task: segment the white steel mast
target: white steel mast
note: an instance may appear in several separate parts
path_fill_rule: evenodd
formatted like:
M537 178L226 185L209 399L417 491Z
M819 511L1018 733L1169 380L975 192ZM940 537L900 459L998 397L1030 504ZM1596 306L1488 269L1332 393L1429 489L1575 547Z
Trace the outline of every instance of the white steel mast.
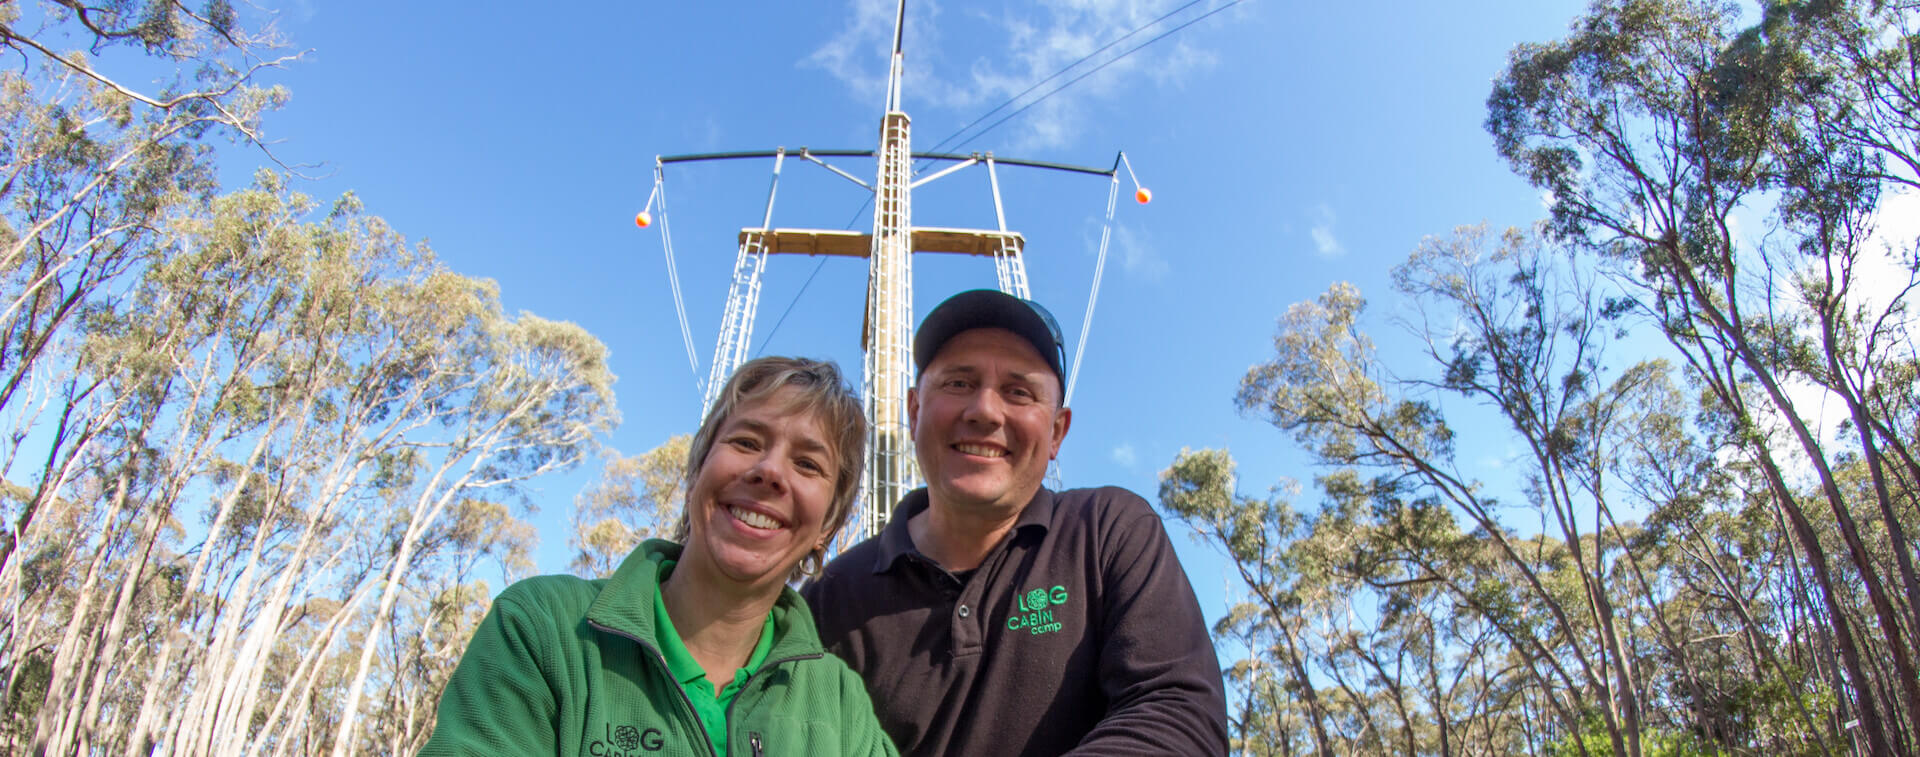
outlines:
M1016 165L1108 177L1107 228L1111 227L1120 169L1128 164L1122 152L1108 169L996 157L991 153L914 155L911 150L910 121L901 102L905 0L899 1L890 60L886 101L877 151L778 149L771 151L694 154L656 157L654 192L634 221L642 228L649 226L657 199L670 277L674 268L672 242L666 231L664 165L683 162L742 159L773 159L773 172L761 225L740 230L733 274L710 369L702 387L704 408L710 408L729 375L748 357L766 257L778 253L868 258L869 274L861 335L863 352L863 401L868 425L865 473L860 484L861 520L858 528L845 531L840 539L847 544L881 533L893 508L919 482L905 401L913 382L912 341L912 255L936 252L993 258L999 290L1023 298L1030 298L1022 234L1007 229L997 165ZM817 165L874 193L874 214L871 232L773 227L773 211L783 165L789 156ZM976 165L986 166L997 228L993 229L912 226L911 189ZM876 156L878 174L873 185L827 162L824 158ZM951 164L918 179L913 176L914 159ZM692 365L697 363L683 315L681 327ZM1108 235L1103 232L1099 260L1105 260ZM1145 203L1149 195L1135 183L1138 201ZM1098 291L1099 270L1096 266L1094 294Z
M916 484L917 472L906 416L906 396L912 382L911 330L913 317L911 256L913 248L910 198L912 161L909 117L902 111L901 92L905 0L900 0L890 61L886 106L881 124L863 344L863 397L868 420L867 462L860 500L865 508L863 525L867 535L879 534L892 507Z

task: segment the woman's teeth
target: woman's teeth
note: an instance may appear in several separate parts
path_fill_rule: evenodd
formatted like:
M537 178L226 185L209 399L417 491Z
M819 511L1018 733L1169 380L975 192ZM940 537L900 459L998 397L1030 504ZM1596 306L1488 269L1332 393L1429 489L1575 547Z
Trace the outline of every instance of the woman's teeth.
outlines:
M762 529L779 529L781 524L764 514L735 507L728 507L730 514L738 520L752 527Z

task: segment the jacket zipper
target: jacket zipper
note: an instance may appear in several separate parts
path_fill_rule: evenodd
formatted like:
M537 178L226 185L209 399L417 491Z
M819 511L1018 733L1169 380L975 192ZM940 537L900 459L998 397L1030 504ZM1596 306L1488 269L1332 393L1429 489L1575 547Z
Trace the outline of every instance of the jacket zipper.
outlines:
M673 684L672 688L679 694L679 699L702 733L701 743L705 745L707 754L711 757L718 757L717 750L709 739L704 737L705 730L704 725L684 689L674 680L663 654L656 646L632 634L589 620L589 625L595 629L627 639L651 653L651 659ZM742 693L756 676L779 665L824 657L824 653L812 653L764 661L759 669L742 682ZM758 732L749 732L749 740L755 757L762 757L762 744ZM733 705L740 700L737 694L724 711L731 731L733 722Z
M733 715L734 706L746 692L753 680L763 673L771 670L780 665L824 657L824 653L813 653L763 661L759 669L742 681L740 689L733 700L728 703L725 712L730 732L735 722ZM753 757L763 757L763 741L759 732L748 732L748 738Z
M706 747L705 752L710 757L718 757L717 750L709 738L705 737L704 725L686 693L674 679L663 655L656 646L631 634L589 620L589 624L596 629L630 640L651 654L651 660L659 666L660 671L664 673L672 688L679 696L679 701L684 704L686 713L691 716L701 735L700 742Z

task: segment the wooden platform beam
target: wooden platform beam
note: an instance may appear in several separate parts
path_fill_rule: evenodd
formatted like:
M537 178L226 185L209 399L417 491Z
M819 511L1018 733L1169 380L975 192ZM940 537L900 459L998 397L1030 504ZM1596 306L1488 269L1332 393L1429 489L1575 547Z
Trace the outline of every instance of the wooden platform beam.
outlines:
M762 241L764 251L771 254L831 255L867 258L872 244L872 235L866 232L808 229L773 229L765 232ZM1002 239L1011 239L1015 249L1024 250L1024 236L1017 232L1002 232L990 230L931 227L914 227L912 231L912 251L992 257L999 248ZM750 233L757 233L758 229L742 229L739 239L743 244Z

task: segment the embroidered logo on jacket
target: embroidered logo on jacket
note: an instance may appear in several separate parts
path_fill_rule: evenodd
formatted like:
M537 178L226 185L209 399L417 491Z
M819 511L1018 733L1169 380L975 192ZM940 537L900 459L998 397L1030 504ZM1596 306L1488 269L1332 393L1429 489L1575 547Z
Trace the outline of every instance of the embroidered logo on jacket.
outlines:
M1064 586L1056 585L1050 588L1035 588L1015 596L1013 610L1009 615L1006 626L1007 630L1027 629L1033 636L1059 631L1063 625L1055 617L1053 607L1067 602L1069 595Z
M594 757L623 757L644 752L658 752L664 747L664 735L661 730L651 727L641 729L631 725L614 726L606 723L603 730L604 738L592 740L588 745L588 753Z

